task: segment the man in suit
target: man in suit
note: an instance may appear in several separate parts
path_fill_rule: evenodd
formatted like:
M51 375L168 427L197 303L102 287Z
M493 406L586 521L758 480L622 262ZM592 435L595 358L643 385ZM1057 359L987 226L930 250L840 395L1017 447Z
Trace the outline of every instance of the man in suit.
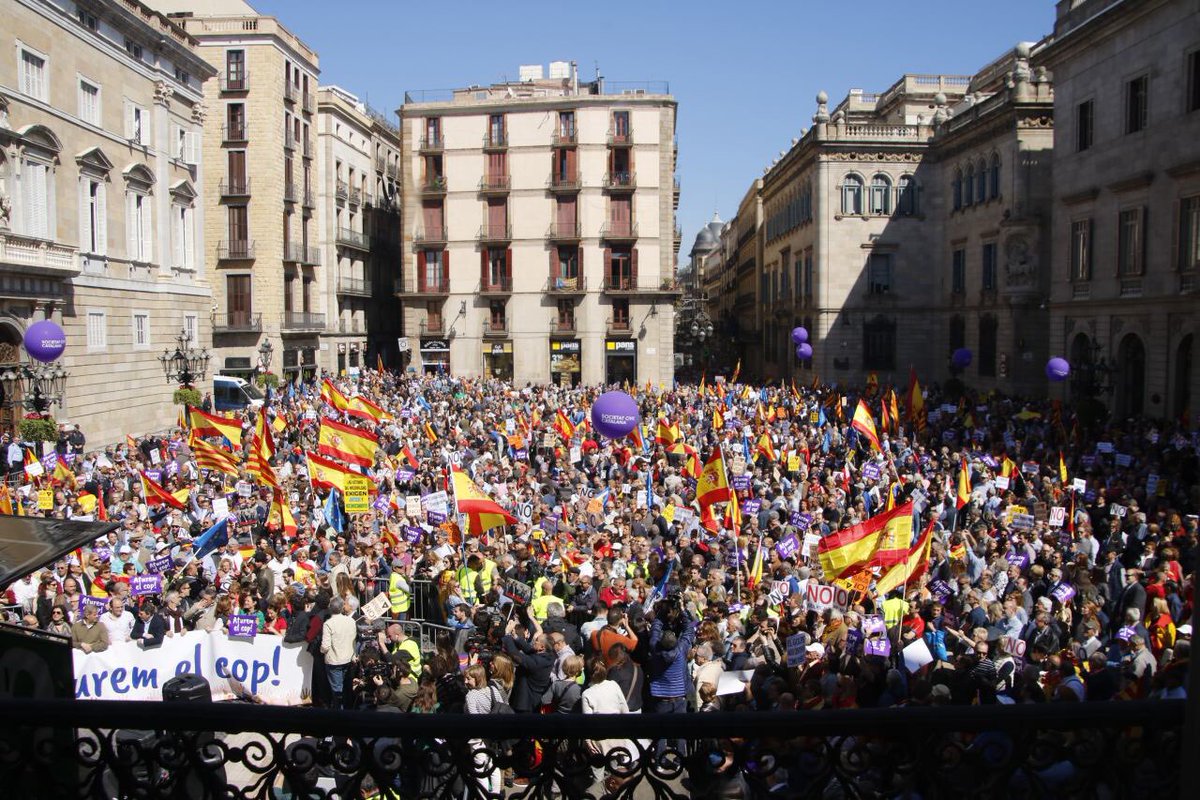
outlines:
M504 650L512 658L518 669L510 701L511 706L517 713L530 713L539 710L543 698L551 686L551 672L555 662L555 654L549 650L547 639L536 622L530 617L533 628L532 639L527 638L524 632L518 634L516 619L509 621L503 641Z
M130 640L138 641L143 648L155 647L162 644L167 629L166 622L153 602L146 601L137 612L137 618L130 633Z
M1110 625L1114 631L1121 627L1127 609L1136 609L1140 618L1144 617L1147 597L1146 592L1140 581L1142 573L1140 569L1134 568L1127 568L1124 575L1125 585L1116 599Z

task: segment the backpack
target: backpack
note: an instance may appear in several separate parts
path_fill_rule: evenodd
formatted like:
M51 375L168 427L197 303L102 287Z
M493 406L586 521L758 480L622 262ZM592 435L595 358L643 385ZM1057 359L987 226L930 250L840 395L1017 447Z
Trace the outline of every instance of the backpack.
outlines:
M515 714L514 710L501 693L499 693L494 683L489 683L489 696L492 702L489 713L498 714Z

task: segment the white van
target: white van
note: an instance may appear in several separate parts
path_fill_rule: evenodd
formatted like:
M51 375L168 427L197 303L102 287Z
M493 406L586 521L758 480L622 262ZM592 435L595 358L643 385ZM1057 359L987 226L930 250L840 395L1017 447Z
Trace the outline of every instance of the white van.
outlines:
M241 378L229 376L219 376L214 376L213 399L213 404L216 411L237 411L248 407L254 409L261 407L265 398L258 388Z

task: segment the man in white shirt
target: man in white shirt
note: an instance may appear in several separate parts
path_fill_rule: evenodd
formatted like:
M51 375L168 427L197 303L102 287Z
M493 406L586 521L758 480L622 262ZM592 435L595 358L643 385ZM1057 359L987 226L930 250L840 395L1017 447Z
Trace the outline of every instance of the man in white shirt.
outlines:
M343 690L346 673L354 655L354 647L357 636L357 628L355 622L345 613L346 609L343 599L338 597L331 600L328 607L329 617L323 625L320 649L325 658L327 675L332 697L332 708L339 709L343 707Z
M135 620L133 615L125 612L125 605L123 600L119 598L114 598L109 601L109 610L102 614L99 621L108 631L110 644L114 645L120 643L129 641Z

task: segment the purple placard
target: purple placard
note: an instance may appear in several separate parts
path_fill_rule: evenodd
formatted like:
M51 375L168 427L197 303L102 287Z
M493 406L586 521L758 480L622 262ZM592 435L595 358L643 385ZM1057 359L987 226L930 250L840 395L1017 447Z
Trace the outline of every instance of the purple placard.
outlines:
M868 636L875 634L882 634L886 632L886 625L883 617L879 615L871 615L863 618L862 627L863 632Z
M514 459L519 460L528 461L528 450L525 448L517 448L514 452Z
M761 500L755 499L746 499L742 505L742 510L744 514L757 514L761 508Z
M174 567L174 560L169 554L149 560L146 564L146 568L148 572L161 574Z
M726 563L730 569L737 569L741 564L745 563L745 557L740 551L736 550L726 552Z
M1022 463L1021 470L1024 473L1036 475L1039 471L1040 467L1038 463L1033 461L1027 461Z
M863 466L862 470L862 474L865 479L876 481L880 480L881 474L879 466L872 463L868 463Z
M750 489L751 485L751 479L749 475L736 475L732 477L732 485L735 490L742 491Z
M161 484L162 480L162 470L157 468L153 469L149 469L145 470L145 475L155 482Z
M1080 456L1080 463L1085 468L1090 469L1095 466L1096 459L1093 454L1084 454Z
M227 629L229 637L238 637L253 638L256 636L258 628L258 620L256 616L250 615L246 615L234 614L229 616Z
M1070 602L1077 592L1072 585L1065 583L1060 583L1049 593L1052 597L1060 602L1060 604L1065 605Z
M112 554L111 549L106 547L93 547L93 553L103 561L110 561Z
M800 543L795 535L789 535L777 544L775 548L781 559L787 559L793 556L800 548Z
M989 454L983 454L980 458L983 463L991 469L996 469L999 465L999 464L995 457Z
M434 511L427 511L427 522L432 525L439 525L445 522L447 518L446 514Z
M179 464L175 460L171 460L167 462L165 469L168 476L174 476L178 474L179 470Z
M1015 565L1019 567L1019 569L1023 570L1028 566L1029 560L1028 552L1022 551L1020 552L1010 552L1005 555L1005 560L1011 565Z
M936 579L930 582L929 588L931 593L940 603L944 604L947 599L951 596L951 588L946 582L940 579Z
M404 483L410 482L414 478L416 474L415 470L404 468L398 468L395 472L395 478L397 482Z
M745 609L745 605L740 603L729 604L728 610L731 614L740 612Z
M805 531L811 526L812 518L809 514L798 512L792 512L789 518L791 523L801 531Z
M160 593L162 589L162 578L161 574L151 573L150 574L136 575L131 577L130 582L130 591L133 596L137 596L152 595Z
M889 657L891 653L891 646L889 637L879 637L877 638L867 638L864 642L864 655L869 656Z
M1136 633L1136 629L1131 626L1123 626L1118 631L1116 638L1121 641L1128 642Z
M417 544L423 539L424 531L420 527L414 526L404 526L405 538L410 544Z
M94 597L89 595L81 595L79 602L78 614L82 617L85 607L89 605L96 607L99 613L104 613L109 599L105 598Z
M559 520L557 516L548 516L541 517L540 525L544 532L552 534L556 534L558 530Z
M850 629L847 633L845 648L847 653L853 654L858 653L864 640L863 633L857 629Z

